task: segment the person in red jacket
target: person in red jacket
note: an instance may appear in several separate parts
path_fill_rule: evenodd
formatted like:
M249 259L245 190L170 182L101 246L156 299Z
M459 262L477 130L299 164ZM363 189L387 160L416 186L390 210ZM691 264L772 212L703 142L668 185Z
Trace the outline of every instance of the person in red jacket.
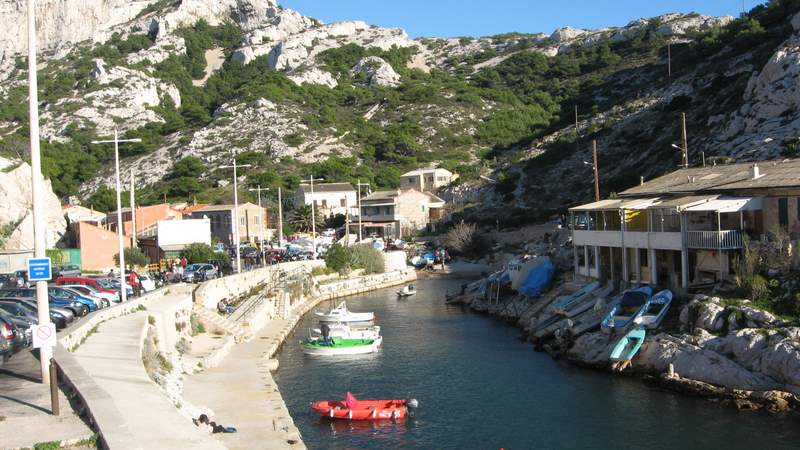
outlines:
M140 296L141 292L141 286L139 282L138 276L135 271L131 270L128 281L132 288L134 293L135 298L136 297Z

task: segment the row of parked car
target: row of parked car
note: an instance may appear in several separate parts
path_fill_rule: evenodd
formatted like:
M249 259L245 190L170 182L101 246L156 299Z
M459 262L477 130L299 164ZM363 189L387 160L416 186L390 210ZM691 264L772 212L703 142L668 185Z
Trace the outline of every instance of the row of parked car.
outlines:
M121 301L119 280L109 278L61 277L48 286L50 319L58 331L69 325L75 318L84 316L93 311L104 308ZM36 299L36 289L23 287L0 287L0 367L4 364L12 355L32 345L32 326L38 323L38 307Z

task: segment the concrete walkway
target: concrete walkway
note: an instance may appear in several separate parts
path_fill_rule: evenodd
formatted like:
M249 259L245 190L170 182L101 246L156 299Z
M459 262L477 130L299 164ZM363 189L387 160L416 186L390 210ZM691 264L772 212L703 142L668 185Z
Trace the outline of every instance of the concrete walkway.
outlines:
M0 370L0 449L30 448L38 443L58 441L64 443L74 443L84 439L91 438L94 434L75 412L63 392L59 389L60 416L53 416L50 412L51 405L49 387L41 383L39 360L28 350L23 350L11 358Z
M187 377L184 386L184 399L198 406L205 405L215 412L215 421L221 424L236 427L239 431L234 434L219 434L213 435L226 447L233 450L242 449L301 449L305 448L268 368L268 349L279 343L290 324L290 320L272 320L249 342L235 346L225 358L222 365Z
M141 336L148 317L147 312L137 312L99 324L97 332L90 336L74 354L84 368L102 389L110 394L117 409L123 413L126 426L135 440L126 448L157 449L222 449L221 445L209 435L203 433L188 419L182 416L148 376L144 368L140 353ZM147 305L155 310L173 300L169 295ZM103 415L102 411L92 411L96 415Z

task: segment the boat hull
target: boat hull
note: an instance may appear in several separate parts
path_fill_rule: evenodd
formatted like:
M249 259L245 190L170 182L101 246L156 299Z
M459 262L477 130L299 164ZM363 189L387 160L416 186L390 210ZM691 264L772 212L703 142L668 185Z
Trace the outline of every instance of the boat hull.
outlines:
M372 340L360 340L365 342L361 345L335 346L330 346L314 345L312 341L307 341L300 343L304 354L316 356L335 356L352 355L367 354L376 352L382 343L382 339L380 336L376 339Z
M408 416L408 410L405 400L359 400L357 405L353 408L348 408L342 401L320 401L312 403L311 408L316 412L322 416L342 420L385 420L389 419L402 420Z
M374 340L380 337L380 327L378 326L371 327L360 329L354 329L347 326L335 326L330 327L330 336L334 338L353 339L361 339ZM316 337L321 337L322 333L321 329L314 329L313 331Z
M646 335L645 329L637 328L624 335L618 342L612 351L610 358L611 362L626 361L630 361L639 351L645 339Z

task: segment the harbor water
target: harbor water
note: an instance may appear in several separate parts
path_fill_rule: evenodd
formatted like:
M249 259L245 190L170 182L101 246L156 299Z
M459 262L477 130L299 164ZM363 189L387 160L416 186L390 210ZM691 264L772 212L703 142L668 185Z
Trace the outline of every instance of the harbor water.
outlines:
M460 280L423 280L417 283L418 295L398 300L394 288L345 299L351 311L375 311L384 339L380 352L370 355L332 358L304 356L298 343L317 325L313 312L306 315L281 350L276 381L295 422L309 449L385 449L389 448L450 449L643 449L701 448L706 449L797 449L800 441L800 420L795 416L776 416L765 413L741 412L706 401L667 393L647 387L638 379L578 368L555 361L520 339L519 330L496 319L444 304L446 289L457 290ZM316 416L308 406L313 400L342 399L348 390L363 399L418 398L420 405L414 417L401 423L377 423L338 422ZM325 311L339 302L323 302L315 311Z

